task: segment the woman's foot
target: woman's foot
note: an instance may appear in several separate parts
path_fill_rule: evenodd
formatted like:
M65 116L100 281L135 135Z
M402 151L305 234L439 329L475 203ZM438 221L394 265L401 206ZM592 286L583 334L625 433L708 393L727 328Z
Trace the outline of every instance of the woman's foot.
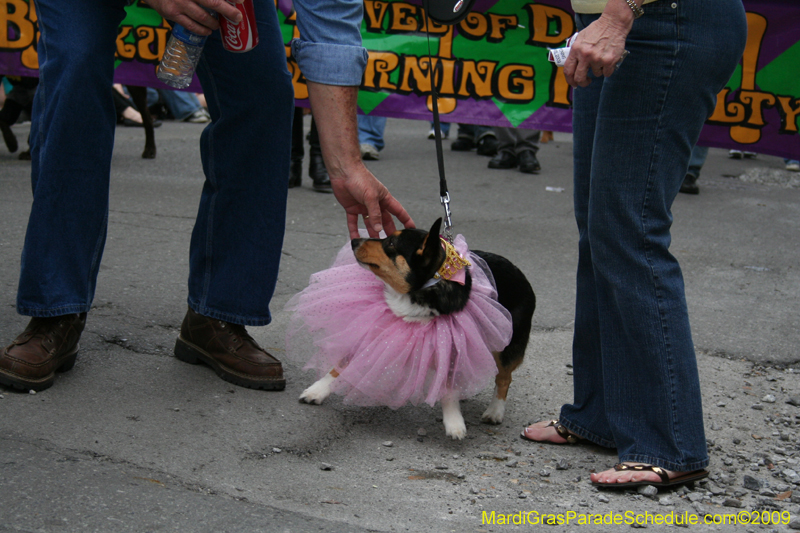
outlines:
M699 480L708 476L708 471L702 469L688 472L679 472L671 471L655 466L638 463L619 463L614 468L598 473L590 473L590 479L593 485L599 487L621 489L645 485L652 485L658 487L669 487Z
M562 425L556 420L542 421L527 427L522 431L521 437L526 440L537 442L546 442L556 444L575 444L585 439L583 439L571 433Z

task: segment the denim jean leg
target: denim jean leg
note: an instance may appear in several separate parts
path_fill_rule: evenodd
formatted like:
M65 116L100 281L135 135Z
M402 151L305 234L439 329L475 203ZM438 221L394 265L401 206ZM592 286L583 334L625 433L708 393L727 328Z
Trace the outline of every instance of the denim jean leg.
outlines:
M185 91L173 90L159 90L160 95L170 112L176 120L182 121L187 118L202 107L197 96L193 93Z
M604 381L600 343L599 306L594 284L594 276L588 230L589 189L591 181L592 152L576 149L573 154L574 166L574 208L578 231L578 267L577 271L575 323L572 349L573 369L573 403L562 406L559 419L570 431L599 445L611 448L615 446L606 415L604 399ZM574 90L573 112L573 137L575 146L593 146L595 132L594 111L599 103L601 85L595 80L587 87Z
M275 8L271 2L256 0L255 6L260 42L254 49L245 53L232 53L223 49L218 32L213 32L206 44L197 72L213 119L201 134L201 155L205 177L196 224L193 231L190 250L189 306L200 314L242 325L265 325L271 321L269 305L276 284L284 235L294 95Z
M359 144L367 144L371 145L380 151L385 147L384 134L387 118L379 116L358 115L358 130Z
M687 174L691 175L695 178L699 177L703 166L707 158L709 148L705 146L696 146L692 150L688 166Z
M602 394L606 419L621 461L639 461L678 471L694 470L708 465L698 375L680 267L670 252L671 206L686 173L690 155L703 123L713 110L715 95L729 78L743 50L745 29L741 4L732 0L712 0L692 3L649 3L648 17L637 20L625 46L632 53L617 73L608 78L594 78L589 88L574 90L575 129L595 127L590 145L583 136L576 137L576 215L582 242L578 286L579 294L576 312L576 346L601 360L602 386L591 393ZM581 418L581 409L562 411L568 429ZM591 171L586 180L585 159L591 159ZM579 27L595 17L580 16ZM702 59L708 56L716 57L712 65ZM595 337L589 345L583 335ZM593 327L579 330L586 322ZM731 14L721 19L719 12Z
M48 0L36 0L40 37L38 49L40 82L34 102L31 139L33 201L22 256L17 301L17 312L31 316L52 316L89 311L94 295L97 275L105 242L107 226L110 168L114 139L116 117L110 88L113 78L115 43L119 24L125 16L123 0L78 0L67 2Z

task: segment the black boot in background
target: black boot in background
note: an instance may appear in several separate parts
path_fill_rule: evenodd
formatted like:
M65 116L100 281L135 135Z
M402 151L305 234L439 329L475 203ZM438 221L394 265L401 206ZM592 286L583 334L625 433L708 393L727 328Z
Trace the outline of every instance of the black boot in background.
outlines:
M330 179L323 160L318 132L312 116L311 129L309 136L310 149L309 175L313 182L313 189L320 192L332 192Z
M302 180L302 162L304 157L303 138L303 108L299 107L295 107L292 130L291 145L291 152L290 169L288 183L288 188L300 187Z

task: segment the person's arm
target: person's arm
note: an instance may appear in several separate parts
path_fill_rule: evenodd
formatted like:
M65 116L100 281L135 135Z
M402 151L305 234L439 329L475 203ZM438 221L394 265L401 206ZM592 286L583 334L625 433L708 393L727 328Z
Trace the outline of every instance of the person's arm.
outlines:
M237 9L225 0L145 0L145 2L167 20L177 23L192 32L201 35L209 35L214 30L219 29L219 22L208 11L209 9L237 23L241 21L242 15ZM230 0L238 5L245 0Z
M573 87L580 86L588 86L591 81L588 75L590 68L595 76L610 76L614 73L616 66L624 56L626 38L631 29L635 17L631 8L625 0L609 0L601 17L581 31L572 47L564 67L564 74L568 83ZM644 0L634 0L637 5L641 5Z
M325 165L330 177L334 195L347 213L347 224L351 238L358 238L358 216L363 216L369 235L376 238L382 229L388 235L397 230L392 215L405 227L415 227L412 219L401 205L388 190L365 166L362 161L358 141L356 106L358 87L327 85L308 81L309 98L319 135Z
M363 216L367 230L373 238L383 229L388 235L396 230L393 215L406 227L414 227L414 222L402 206L362 163L358 139L357 116L357 95L368 57L361 40L363 0L295 0L293 4L297 12L297 22L301 38L292 41L292 53L307 80L310 102L319 134L325 164L329 174L334 194L347 213L347 224L351 238L358 238L358 216Z

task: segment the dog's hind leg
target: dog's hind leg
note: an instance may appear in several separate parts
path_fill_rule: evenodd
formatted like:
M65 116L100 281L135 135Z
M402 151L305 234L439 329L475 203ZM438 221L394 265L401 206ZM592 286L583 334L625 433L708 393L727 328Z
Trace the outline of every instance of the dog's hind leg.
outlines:
M461 412L459 403L460 395L457 391L450 391L443 397L441 401L443 413L443 420L447 437L451 437L455 440L461 440L465 437L467 432L465 422Z
M331 385L335 379L339 376L339 373L334 369L327 374L308 388L303 391L299 398L300 401L306 403L320 405L331 393Z
M509 387L512 381L512 372L523 362L520 357L507 366L502 365L501 360L501 354L494 353L498 368L498 373L495 381L496 385L495 390L495 394L490 404L481 417L482 422L493 424L501 424L504 418L507 395Z

